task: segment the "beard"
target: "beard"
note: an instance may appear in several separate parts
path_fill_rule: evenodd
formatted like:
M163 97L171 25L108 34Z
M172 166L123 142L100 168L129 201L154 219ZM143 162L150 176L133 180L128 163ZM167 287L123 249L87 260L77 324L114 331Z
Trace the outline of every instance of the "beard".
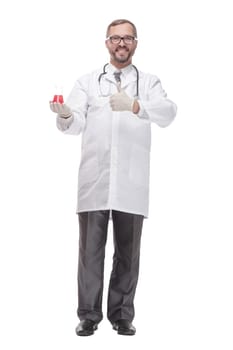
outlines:
M118 47L117 49L111 52L112 59L116 62L121 63L125 63L129 61L133 55L134 52L130 52L128 48L124 47ZM123 51L121 55L120 52L122 51Z

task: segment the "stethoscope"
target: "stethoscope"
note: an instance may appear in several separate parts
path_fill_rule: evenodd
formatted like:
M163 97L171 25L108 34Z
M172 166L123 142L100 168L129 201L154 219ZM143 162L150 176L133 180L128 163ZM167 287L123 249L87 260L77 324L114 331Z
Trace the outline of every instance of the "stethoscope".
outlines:
M109 92L108 94L104 94L101 89L101 80L103 76L107 73L106 68L109 64L110 63L106 63L103 67L103 72L99 75L98 80L101 96L109 96ZM132 65L133 69L134 68L136 72L136 93L135 97L139 97L139 72L136 66Z

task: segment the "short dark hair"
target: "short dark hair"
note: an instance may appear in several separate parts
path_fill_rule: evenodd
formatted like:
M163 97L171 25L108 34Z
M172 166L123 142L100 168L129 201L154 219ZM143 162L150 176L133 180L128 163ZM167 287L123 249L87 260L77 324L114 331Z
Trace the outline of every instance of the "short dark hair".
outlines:
M108 25L106 35L107 38L109 35L110 28L113 26L116 26L121 24L128 23L132 26L133 30L134 33L133 33L136 38L137 38L137 30L135 25L130 21L126 19L118 19L113 21Z

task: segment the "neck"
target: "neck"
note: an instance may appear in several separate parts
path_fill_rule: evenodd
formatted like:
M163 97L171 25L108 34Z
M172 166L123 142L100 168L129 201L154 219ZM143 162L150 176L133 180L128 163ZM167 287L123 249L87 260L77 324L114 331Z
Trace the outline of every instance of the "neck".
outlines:
M128 61L124 63L120 63L112 60L110 60L110 63L115 67L118 69L121 69L126 67L130 65L131 63L132 65L132 61Z

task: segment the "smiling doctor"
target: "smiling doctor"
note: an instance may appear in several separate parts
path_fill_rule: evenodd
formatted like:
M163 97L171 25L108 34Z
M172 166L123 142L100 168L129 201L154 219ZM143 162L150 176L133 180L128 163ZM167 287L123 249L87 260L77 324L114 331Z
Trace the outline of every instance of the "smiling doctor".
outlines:
M50 109L57 114L57 128L66 134L82 134L81 158L78 181L78 200L77 211L79 219L79 254L78 277L78 315L80 322L76 329L77 335L82 336L93 335L103 317L102 304L105 250L109 219L113 219L114 251L112 271L108 291L108 307L107 316L117 334L126 335L134 335L136 330L132 323L135 314L134 305L134 300L139 271L140 242L144 217L148 218L150 152L151 142L151 121L162 127L166 127L174 120L177 109L175 104L167 98L160 81L155 75L146 74L138 70L132 63L132 59L138 44L136 27L131 21L119 19L108 25L105 43L110 55L110 62L101 69L83 76L77 80L65 104L50 102Z

